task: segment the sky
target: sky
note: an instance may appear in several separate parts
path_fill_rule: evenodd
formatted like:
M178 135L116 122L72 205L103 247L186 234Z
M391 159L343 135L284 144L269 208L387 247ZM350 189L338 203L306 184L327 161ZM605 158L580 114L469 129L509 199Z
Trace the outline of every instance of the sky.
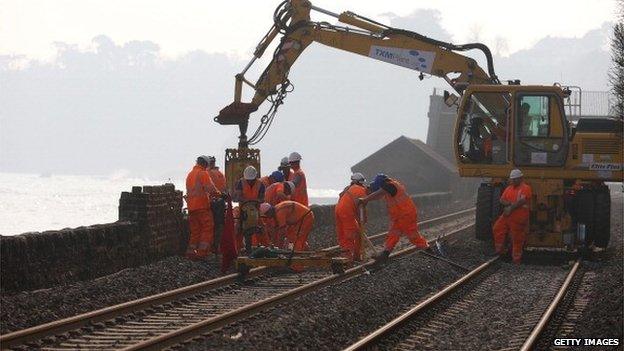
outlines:
M85 48L89 47L94 36L105 34L118 44L133 40L150 40L159 44L163 56L176 57L197 49L212 53L222 53L247 56L271 23L271 17L278 0L242 0L237 1L197 0L166 1L144 0L1 0L0 5L0 53L22 55L34 58L51 58L55 53L54 42L60 41L72 43ZM579 37L607 21L614 21L615 0L526 0L513 5L506 1L476 0L469 1L417 0L372 1L368 0L315 0L312 4L336 13L349 10L368 17L387 22L388 17L408 15L417 9L437 9L441 15L441 25L451 34L453 41L462 42L473 39L478 32L478 38L492 44L499 38L507 40L508 53L528 48L545 36ZM317 14L318 19L329 20L325 15Z
M269 27L276 1L0 1L0 171L54 174L111 174L119 172L154 179L183 178L197 154L214 154L222 161L224 148L236 146L237 129L216 125L211 118L232 100L234 75L243 68L257 42ZM289 77L296 89L287 97L269 134L261 144L264 174L292 150L302 153L310 187L340 189L348 181L349 167L402 134L426 140L428 102L434 88L446 88L444 81L432 77L422 81L411 71L317 45L311 45L295 64ZM500 79L522 78L523 82L536 84L569 83L590 90L607 90L607 72L610 64L607 46L614 16L615 1L524 1L512 10L508 2L480 1L420 1L320 1L313 4L337 12L349 10L438 39L460 43L477 39L489 45L495 53L495 66ZM266 62L260 62L248 74L254 81ZM265 103L252 118L250 131L267 107ZM318 20L336 21L320 15Z

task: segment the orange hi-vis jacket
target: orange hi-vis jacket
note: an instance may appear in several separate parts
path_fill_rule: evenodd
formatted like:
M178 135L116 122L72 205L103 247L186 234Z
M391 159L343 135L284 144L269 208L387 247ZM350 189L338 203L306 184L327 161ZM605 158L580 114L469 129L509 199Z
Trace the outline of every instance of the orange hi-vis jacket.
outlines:
M513 203L518 201L521 199L526 199L526 203L522 206L515 209L511 212L509 216L514 220L519 221L524 221L529 218L531 198L532 196L532 191L529 185L523 182L517 186L509 185L504 191L500 199Z
M215 186L211 179L209 174L206 169L196 164L187 176L186 181L187 196L186 201L189 212L192 211L206 209L210 209L210 202L209 194L212 192L217 192Z
M263 185L264 183L265 189L271 185L272 184L269 176L263 176L265 177L261 177L260 180L260 181Z
M291 197L293 201L295 201L305 206L308 206L308 202L307 185L305 174L302 169L297 169L299 170L294 171L292 179L299 179L298 185L296 183L295 189Z
M268 186L265 190L265 201L273 206L277 205L283 201L291 199L285 193L284 188L285 186L283 182L277 182Z
M385 193L384 195L387 206L388 212L391 220L396 221L404 217L417 217L417 209L415 204L406 191L404 186L396 180L392 179L388 181L395 186L397 190L395 196Z
M209 170L210 177L214 184L217 189L222 192L225 192L226 188L226 179L223 173L217 168L213 168Z
M257 179L253 181L253 185L250 185L248 180L243 179L241 180L242 186L242 201L259 201L260 194L260 190L263 183Z
M307 215L309 216L310 209L306 206L294 201L284 201L274 206L275 212L275 217L276 225L279 227L298 225Z
M358 198L362 198L366 196L366 190L364 186L357 184L352 184L343 192L338 201L335 207L335 213L345 217L347 216L355 218L359 217L356 201Z

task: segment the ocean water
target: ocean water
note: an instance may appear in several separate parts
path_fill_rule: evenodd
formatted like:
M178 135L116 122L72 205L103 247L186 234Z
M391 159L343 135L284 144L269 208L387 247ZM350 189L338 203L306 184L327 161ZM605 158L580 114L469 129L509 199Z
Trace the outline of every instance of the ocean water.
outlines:
M0 235L14 235L32 231L43 231L113 222L118 219L118 208L119 198L122 191L131 191L132 186L157 185L167 182L175 183L176 189L183 189L183 180L157 180L129 177L123 172L107 176L63 175L49 175L6 173L0 172ZM337 201L338 191L326 189L309 189L310 202L317 204L331 204Z

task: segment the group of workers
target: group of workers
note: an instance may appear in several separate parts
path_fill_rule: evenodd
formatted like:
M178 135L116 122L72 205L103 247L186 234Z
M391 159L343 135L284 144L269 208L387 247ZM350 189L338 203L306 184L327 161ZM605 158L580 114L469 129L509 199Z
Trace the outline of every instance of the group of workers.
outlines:
M301 154L294 152L282 159L277 170L264 177L259 177L256 169L252 165L245 168L241 179L236 182L232 199L240 204L234 210L238 251L245 247L247 251L253 246L270 246L297 251L308 250L307 238L314 225L314 215L308 205L306 176L301 167ZM386 203L390 224L383 251L374 258L381 262L386 261L403 234L412 244L421 249L428 249L428 243L419 232L417 207L401 182L380 173L367 186L365 177L360 173L353 173L350 178L350 184L341 192L335 208L335 219L337 240L346 257L357 262L362 259L362 243L363 227L366 221L365 208L369 202L383 199ZM186 256L191 259L203 259L217 250L219 231L222 227L225 208L222 195L227 192L225 177L215 165L215 158L211 156L200 156L186 179L187 194L186 199L189 216L190 236ZM510 173L510 184L503 193L500 200L504 210L493 226L493 236L496 253L506 254L505 242L507 234L511 234L513 262L520 263L528 224L531 189L523 180L522 171L515 169ZM245 227L242 222L255 215L255 226Z
M277 170L267 176L259 178L256 168L250 165L244 169L242 178L236 182L232 199L240 204L233 210L236 223L236 238L238 250L242 249L248 240L253 240L253 245L270 245L282 247L292 244L297 251L307 247L307 235L312 228L314 217L308 206L307 184L305 174L301 167L301 154L294 152L282 159ZM225 214L223 195L227 193L225 177L216 165L214 156L201 156L197 158L195 165L186 178L186 199L189 218L190 237L186 253L188 259L203 260L212 253L216 253L219 242L219 236L223 226ZM253 228L251 233L245 233L242 229L242 219L252 215L254 211L244 212L249 208L254 209L263 217L259 219L260 225Z

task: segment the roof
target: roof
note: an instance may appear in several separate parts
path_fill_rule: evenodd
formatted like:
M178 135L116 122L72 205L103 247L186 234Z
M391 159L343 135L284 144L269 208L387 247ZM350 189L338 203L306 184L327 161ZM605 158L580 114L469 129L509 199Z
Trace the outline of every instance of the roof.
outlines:
M458 173L456 166L449 161L444 157L435 151L419 139L414 139L403 136L400 137L387 144L383 147L374 153L370 155L352 167L352 169L359 168L361 167L372 158L379 152L390 145L399 142L404 142L414 147L414 151L418 150L423 154L428 157L432 160L451 173Z

